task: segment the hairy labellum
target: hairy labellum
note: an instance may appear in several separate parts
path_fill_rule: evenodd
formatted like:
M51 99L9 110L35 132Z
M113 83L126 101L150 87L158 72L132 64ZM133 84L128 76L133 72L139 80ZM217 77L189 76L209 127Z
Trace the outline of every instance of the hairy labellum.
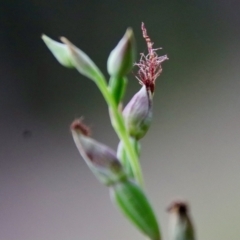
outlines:
M156 51L161 48L156 49L152 49L153 43L147 34L147 31L144 25L144 23L142 23L142 30L143 36L146 41L148 49L148 54L145 56L142 52L141 57L139 63L135 63L135 65L139 67L138 74L136 77L141 85L145 85L147 89L154 93L155 85L155 81L160 74L161 74L162 70L161 64L166 60L168 60L168 58L166 55L162 56L158 56L157 52Z
M152 48L153 44L147 33L144 23L142 23L142 28L143 36L146 41L148 49L148 55L141 54L141 57L139 63L134 64L139 67L137 78L142 87L133 97L127 105L123 111L123 115L125 120L126 126L131 136L137 139L141 138L145 135L149 128L151 123L152 115L152 103L155 87L155 81L162 71L161 63L168 59L166 55L164 56L158 56L156 52L157 49Z

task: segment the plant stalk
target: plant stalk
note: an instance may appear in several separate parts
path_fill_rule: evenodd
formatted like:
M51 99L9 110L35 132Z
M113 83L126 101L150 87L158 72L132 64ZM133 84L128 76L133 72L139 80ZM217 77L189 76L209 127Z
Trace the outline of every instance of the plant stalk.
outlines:
M130 139L127 131L125 125L124 120L121 114L118 109L118 107L115 101L109 91L105 80L103 76L97 76L97 81L95 81L95 82L100 90L106 101L109 107L111 123L118 136L122 141L130 160L130 164L132 169L135 180L138 182L141 187L143 187L143 180L142 173L137 154L130 141Z

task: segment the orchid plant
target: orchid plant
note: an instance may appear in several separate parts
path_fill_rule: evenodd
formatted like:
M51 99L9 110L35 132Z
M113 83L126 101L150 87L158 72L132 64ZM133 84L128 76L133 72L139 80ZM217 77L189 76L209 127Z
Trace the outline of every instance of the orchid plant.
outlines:
M144 137L151 125L152 117L153 98L155 89L156 80L162 72L162 63L169 58L165 55L159 57L156 51L160 48L153 49L153 43L147 33L144 23L141 26L143 37L146 42L148 51L147 55L141 53L139 62L135 64L135 58L136 52L134 35L132 29L128 28L125 34L117 45L110 54L107 63L107 68L110 78L108 82L102 73L92 60L81 50L64 37L60 38L62 43L53 40L45 35L41 36L43 40L56 59L64 66L70 68L76 68L81 74L95 82L107 103L112 126L119 138L119 143L116 151L101 143L91 138L91 132L88 126L80 119L74 120L70 127L75 144L81 155L90 169L100 182L108 187L110 191L111 200L130 221L134 225L151 240L161 240L161 235L159 226L157 219L150 203L144 191L141 167L139 162L140 152L140 139ZM127 81L126 75L130 72L133 66L137 66L138 70L136 77L141 86L139 90L124 108L122 102L125 93Z

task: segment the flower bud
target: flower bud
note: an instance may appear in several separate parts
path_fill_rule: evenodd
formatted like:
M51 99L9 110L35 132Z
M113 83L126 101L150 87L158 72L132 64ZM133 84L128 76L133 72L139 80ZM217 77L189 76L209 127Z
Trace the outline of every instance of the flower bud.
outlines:
M103 75L99 69L95 64L89 57L88 55L74 45L67 39L65 37L61 37L61 41L67 46L71 54L71 60L73 63L76 69L83 75L94 81L97 81L98 78L104 78Z
M128 28L125 34L118 44L112 51L109 56L107 63L107 65L108 73L112 76L123 76L127 74L131 69L135 60L135 44L133 32L131 28Z
M125 150L124 145L122 141L120 141L118 145L117 152L117 157L120 161L127 175L128 176L134 179L134 177L133 173L129 159L129 158L126 151Z
M81 74L89 78L94 81L97 81L98 78L103 78L103 74L101 72L95 64L83 51L79 49L74 45L67 39L65 37L61 37L61 41L64 43L60 43L53 40L45 35L43 35L42 38L45 43L49 49L53 54L59 62L61 64L66 67L70 67L71 68L75 67Z
M79 120L75 120L71 126L72 135L76 145L81 155L89 167L98 179L105 185L109 186L125 179L126 175L119 160L117 159L116 154L113 150L89 137L89 129Z
M151 90L150 92L144 84L141 89L134 95L130 101L126 106L123 111L123 115L127 129L128 129L130 136L135 137L133 138L139 139L143 137L146 133L150 126L152 118L152 95Z
M111 196L112 200L127 218L142 232L146 235L152 240L160 240L161 238L159 229L157 221L153 211L149 202L147 198L144 193L138 185L133 182L127 180L117 183L111 187Z
M61 64L66 67L73 68L74 68L74 66L72 62L70 52L67 46L64 44L53 40L47 36L43 34L42 37L42 39L52 53L58 61Z
M117 152L117 157L120 161L128 177L129 176L130 178L134 178L134 174L133 173L130 162L128 155L124 147L124 145L122 141L120 141L118 145ZM130 138L131 145L132 145L138 157L139 157L140 153L140 142L133 138Z
M184 201L175 201L168 207L167 211L169 212L169 239L172 240L195 240L195 233L194 228L191 217L190 218L189 208L188 204Z
M152 117L152 99L154 94L155 88L155 83L157 78L162 72L162 68L161 63L168 59L167 55L161 56L157 56L159 55L155 52L159 49L153 49L153 43L147 33L144 23L142 23L142 30L143 36L146 41L148 49L148 53L146 56L142 53L139 63L134 64L139 67L138 73L136 77L142 86L139 92L135 94L123 111L123 115L125 119L126 126L128 129L130 135L135 138L138 139L142 138L146 133L150 126L151 121Z

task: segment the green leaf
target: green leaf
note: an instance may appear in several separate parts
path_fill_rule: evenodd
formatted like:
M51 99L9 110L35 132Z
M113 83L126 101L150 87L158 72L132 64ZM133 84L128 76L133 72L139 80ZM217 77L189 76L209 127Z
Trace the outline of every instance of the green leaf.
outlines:
M149 202L144 193L138 185L133 182L129 181L123 181L118 183L117 183L111 187L111 196L113 201L119 208L122 212L135 226L152 240L160 240L161 238L159 229L157 221L154 213Z

